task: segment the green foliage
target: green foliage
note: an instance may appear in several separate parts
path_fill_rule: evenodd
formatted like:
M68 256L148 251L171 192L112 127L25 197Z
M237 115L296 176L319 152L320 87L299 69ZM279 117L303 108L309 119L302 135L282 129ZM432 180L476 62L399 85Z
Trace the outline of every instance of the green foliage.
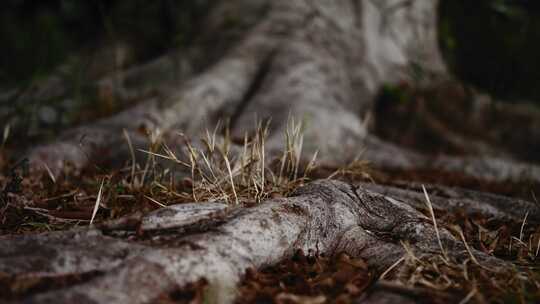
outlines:
M380 102L384 104L396 102L402 103L406 103L410 101L413 97L410 92L410 91L403 87L396 85L389 84L385 84L382 88L379 97Z

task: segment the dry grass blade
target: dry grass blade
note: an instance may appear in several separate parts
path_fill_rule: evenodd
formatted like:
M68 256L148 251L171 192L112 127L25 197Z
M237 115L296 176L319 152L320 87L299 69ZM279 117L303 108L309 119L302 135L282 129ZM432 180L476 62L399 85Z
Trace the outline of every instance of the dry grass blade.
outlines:
M476 286L458 303L460 304L464 304L469 303L470 300L475 296L478 291L476 287Z
M307 166L306 167L304 174L304 178L307 178L311 171L315 169L316 167L316 163L319 151L320 150L316 150Z
M156 129L149 133L150 149L147 158L143 172L138 184L137 187L140 188L144 185L146 178L146 177L151 166L153 168L155 165L155 155L154 151L158 149L162 142L162 138L163 134L160 129Z
M144 195L145 198L156 204L161 207L167 207L166 205L146 195Z
M380 275L379 280L384 280L385 277L396 267L405 260L405 257L402 257L399 259L389 267Z
M427 192L424 185L422 185L423 192L425 196L427 206L429 211L432 218L433 223L437 239L441 252L446 263L448 263L449 260L446 251L443 246L440 236L440 234L434 212L433 207Z
M260 168L261 172L261 180L262 178L261 184L263 188L261 194L264 193L265 177L265 138L267 134L268 124L264 129L258 128L263 132L259 132L258 139L260 143L261 159L261 164ZM257 200L263 199L261 197L257 196Z
M49 177L52 181L52 182L56 184L56 179L52 171L49 167L45 162L42 163Z
M131 159L132 159L131 174L131 183L133 186L135 174L136 161L135 154L131 139L126 129L125 128L121 131L123 131L123 135L125 138L127 142L130 153Z
M421 263L421 260L417 257L416 256L413 251L409 244L406 242L400 241L400 242L404 249L406 253L406 258L407 258L411 261L413 261L417 263Z
M337 176L349 176L356 179L359 178L366 179L374 183L374 181L368 172L369 166L369 162L363 159L362 156L364 152L362 150L354 159L354 160L347 164L337 169L326 178L331 180Z
M235 188L234 179L233 175L231 170L230 163L227 156L224 152L222 152L222 156L224 160L228 173L229 179L230 177L230 182L236 205L238 205L239 201L238 200L238 196Z
M466 240L462 230L459 226L456 226L455 229L458 233L469 255L471 259L476 265L480 266L480 264L472 252Z
M103 179L100 186L96 200L93 210L92 215L90 221L90 225L92 225L100 205L102 197L102 192L105 179Z
M529 214L529 211L527 211L522 222L522 224L520 228L520 232L519 241L522 241L523 240L523 236L524 226L525 228L527 218Z

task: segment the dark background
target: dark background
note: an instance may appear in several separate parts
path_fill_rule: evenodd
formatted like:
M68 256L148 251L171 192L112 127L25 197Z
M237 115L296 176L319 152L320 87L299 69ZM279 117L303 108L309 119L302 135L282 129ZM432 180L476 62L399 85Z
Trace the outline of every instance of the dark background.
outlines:
M91 52L109 43L119 41L136 46L133 63L147 60L158 55L171 48L189 44L196 33L198 22L211 5L205 0L186 1L164 0L149 1L143 0L109 0L105 1L95 0L84 1L74 0L5 0L3 4L0 20L0 32L2 44L1 57L0 82L2 86L21 85L46 75L54 68L68 59L71 54L79 52Z
M475 1L459 0L446 0L441 2L439 13L440 18L439 29L440 43L447 61L455 74L461 79L489 92L497 97L508 101L527 100L538 102L540 97L540 1L530 0L479 0Z
M72 114L96 108L91 98L74 98L75 109L51 114L53 119L49 119L43 109L44 105L54 110L57 101L5 98L13 88L26 88L45 79L61 66L70 66L72 75L70 84L73 96L79 96L81 84L88 83L101 75L99 53L110 46L119 43L129 46L129 57L122 63L124 68L146 62L169 50L189 47L198 37L204 16L211 10L214 1L206 0L177 1L173 0L91 0L87 1L71 0L3 0L0 15L0 121L4 122L0 127L10 123L21 132L45 135L49 129L52 136L59 130L82 121L81 116ZM439 12L439 30L440 46L451 70L458 78L504 102L540 105L540 0L441 0ZM14 117L19 117L17 123L11 123Z

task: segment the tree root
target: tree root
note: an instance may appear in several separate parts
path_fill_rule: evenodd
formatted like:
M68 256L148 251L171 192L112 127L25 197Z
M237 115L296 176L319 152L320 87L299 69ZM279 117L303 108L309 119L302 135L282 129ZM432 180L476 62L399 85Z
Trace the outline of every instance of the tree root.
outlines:
M342 252L366 259L377 276L406 254L402 242L409 243L416 255L443 255L457 261L467 260L472 253L481 265L499 273L512 268L503 261L475 250L468 252L466 247L444 228L435 229L431 220L405 203L408 199L399 200L356 186L336 181L320 180L299 188L291 197L266 201L256 206L225 211L218 207L219 215L208 211L216 206L200 203L200 218L208 217L205 224L204 220L185 222L160 228L145 229L143 224L135 231L102 231L94 229L50 233L31 236L5 237L0 239L3 290L10 290L12 299L23 299L29 303L69 303L75 300L90 303L149 303L160 295L202 279L208 282L208 289L221 303L233 300L235 287L247 269L265 267L292 256L297 249L310 254L331 256ZM76 275L83 276L90 273L96 273L86 280L63 288L28 294L30 289L14 292L12 284L22 279L38 281L46 278ZM183 209L165 208L144 216L141 223L171 222ZM187 211L196 215L197 211L194 206Z

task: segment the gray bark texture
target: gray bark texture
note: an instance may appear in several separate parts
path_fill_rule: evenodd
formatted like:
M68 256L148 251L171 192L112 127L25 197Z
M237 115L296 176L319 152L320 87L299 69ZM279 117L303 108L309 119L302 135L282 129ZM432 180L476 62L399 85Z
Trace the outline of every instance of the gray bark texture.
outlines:
M216 31L208 36L219 35L219 18L223 11L244 15L250 11L260 17L247 32L221 54L220 58L198 73L191 73L181 59L172 60L170 55L147 65L98 82L98 90L112 91L119 99L142 100L137 105L111 117L67 131L57 141L30 149L29 156L32 168L42 170L45 164L57 175L67 160L80 169L96 158L111 160L124 159L129 155L121 129L128 130L136 148L147 148L148 138L143 130L180 131L194 137L221 121L229 118L233 135L242 138L245 133L253 133L258 120L272 119L271 136L268 143L269 150L280 148L288 121L291 117L304 123L305 151L309 154L318 150L324 162L341 164L365 151L364 157L378 167L404 170L416 168L465 173L473 177L498 181L540 180L540 170L537 166L510 160L499 149L490 149L488 155L463 157L423 155L381 140L372 134L370 128L376 94L382 85L413 81L415 69L422 68L421 86L435 85L448 77L437 45L436 16L437 1L395 1L301 1L266 3L259 1L249 4L240 1L235 5L225 4L208 17L209 30ZM149 79L152 70L159 75L181 75L152 80L158 83L153 94L144 86L134 85ZM469 119L487 114L488 108L482 100L477 100ZM187 51L186 60L201 60ZM269 5L264 10L259 7Z
M256 121L271 119L267 150L271 153L280 151L288 120L293 118L304 123L304 150L308 156L318 150L322 162L337 165L346 163L361 153L374 167L396 170L436 170L461 173L488 181L540 181L540 167L504 158L504 154L473 156L425 155L382 140L372 133L376 97L382 85L413 81L414 69L421 68L424 76L418 85L428 87L450 79L437 46L437 0L336 0L258 1L236 0L218 5L203 24L207 24L201 35L208 37L219 36L223 12L250 17L248 29L221 49L206 53L209 61L201 71L184 68L192 60L204 61L203 55L189 53L160 58L146 66L123 72L117 79L138 79L144 83L146 73L159 71L181 75L180 79L162 78L151 95L146 88L131 87L129 81L118 81L117 96L140 96L141 102L111 117L66 131L58 140L28 150L31 168L38 171L47 168L59 175L66 161L81 169L97 158L110 160L129 159L129 151L122 130L126 129L136 149L147 149L148 140L144 130L161 130L174 148L174 130L196 137L228 116L233 138L255 132ZM87 229L22 236L4 236L0 238L0 280L13 287L16 282L39 282L48 278L71 278L75 283L25 296L11 290L10 300L33 303L151 303L161 295L203 280L209 282L210 298L219 303L232 302L235 296L234 289L248 268L261 268L291 257L296 250L330 256L342 252L365 259L379 275L406 254L400 242L408 242L417 255L436 255L441 253L433 221L415 209L425 206L423 193L416 188L405 189L371 184L352 185L332 180L319 180L298 189L290 197L267 200L253 207L232 207L216 202L169 207L132 218L129 225L109 223ZM528 211L528 222L540 222L540 208L533 203L499 196L433 185L428 187L435 210L464 210L468 213L479 213L496 219L520 221ZM453 260L464 261L470 254L463 244L444 228L439 228L440 240ZM372 295L358 302L373 303L392 302L400 291L380 283ZM472 248L472 253L480 263L496 272L510 271L511 265ZM100 81L97 86L106 86L109 78ZM172 64L173 59L187 64ZM384 297L374 296L383 291Z
M404 255L400 240L409 242L417 254L440 254L435 229L430 219L413 208L414 202L402 201L357 186L335 181L321 180L298 189L290 197L270 200L253 207L226 208L218 203L202 203L164 208L143 216L137 220L138 232L129 229L104 225L99 228L33 235L0 238L0 270L3 282L32 282L36 284L41 280L87 274L87 279L74 285L39 293L25 299L28 303L70 303L74 301L88 303L148 303L175 289L203 279L209 283L211 294L208 299L218 303L230 302L235 298L234 288L248 268L261 268L291 257L297 249L310 254L321 253L331 255L342 253L366 259L376 274L380 274ZM462 242L457 240L445 229L440 229L440 240L450 256L459 261L467 259L469 254ZM510 271L512 267L501 260L472 249L472 253L481 264L496 273ZM540 220L540 209L533 205L529 211L531 222ZM490 206L495 210L500 211L515 202L505 201L506 205Z

